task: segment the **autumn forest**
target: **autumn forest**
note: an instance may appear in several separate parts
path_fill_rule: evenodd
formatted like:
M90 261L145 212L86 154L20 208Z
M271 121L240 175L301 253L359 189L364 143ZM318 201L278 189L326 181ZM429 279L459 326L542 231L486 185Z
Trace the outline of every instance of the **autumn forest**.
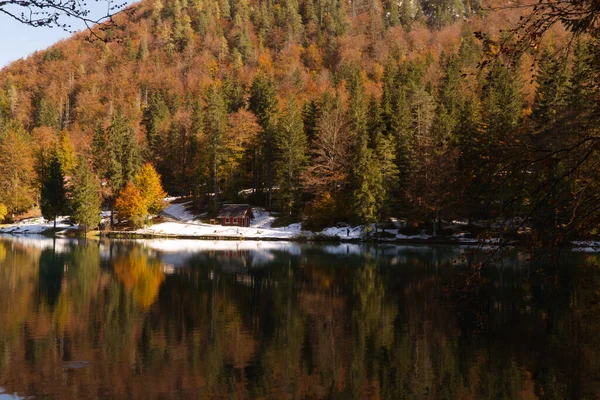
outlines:
M524 229L543 240L560 241L573 236L595 236L598 216L599 181L595 116L599 110L599 44L595 35L572 35L563 26L553 26L536 45L523 46L514 30L527 10L507 8L503 2L480 3L472 0L351 1L329 0L146 0L128 7L108 28L82 33L4 68L0 73L0 202L8 219L40 206L57 191L44 192L50 176L62 176L59 186L82 204L71 206L85 218L87 204L94 210L114 208L118 196L132 181L157 178L168 195L193 197L198 208L214 214L222 202L246 202L277 211L291 220L303 220L308 228L321 228L343 221L362 225L400 217L415 225L457 220L501 221L501 229Z

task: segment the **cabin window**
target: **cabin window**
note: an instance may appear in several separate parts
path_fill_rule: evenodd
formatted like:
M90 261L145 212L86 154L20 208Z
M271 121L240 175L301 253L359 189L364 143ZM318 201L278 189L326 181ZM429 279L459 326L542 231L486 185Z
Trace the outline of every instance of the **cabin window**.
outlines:
M225 225L229 224L229 218L224 218L224 224L227 224Z
M238 223L238 219L237 218L233 218L233 224L237 224Z

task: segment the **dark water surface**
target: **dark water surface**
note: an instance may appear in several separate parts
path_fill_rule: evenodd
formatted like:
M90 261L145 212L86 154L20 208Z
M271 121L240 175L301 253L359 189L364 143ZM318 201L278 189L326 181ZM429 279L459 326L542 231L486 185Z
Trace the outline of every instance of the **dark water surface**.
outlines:
M459 247L326 245L306 245L283 243L175 241L103 242L0 237L0 399L25 398L48 399L194 399L199 398L350 399L354 398L415 399L564 399L597 398L600 394L600 270L597 257L580 253L564 253L559 262L531 262L515 252L478 270L469 266L471 250Z

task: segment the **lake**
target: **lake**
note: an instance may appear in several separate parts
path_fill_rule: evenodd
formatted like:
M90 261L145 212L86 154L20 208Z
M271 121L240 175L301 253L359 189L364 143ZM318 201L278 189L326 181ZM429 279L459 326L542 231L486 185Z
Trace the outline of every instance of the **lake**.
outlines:
M480 268L472 261L490 255L481 250L457 247L309 244L270 242L215 242L178 240L92 241L0 236L0 399L32 398L41 399L195 399L199 398L356 399L533 399L598 398L600 394L600 268L597 256L563 251L558 257L531 258L513 249L498 253Z

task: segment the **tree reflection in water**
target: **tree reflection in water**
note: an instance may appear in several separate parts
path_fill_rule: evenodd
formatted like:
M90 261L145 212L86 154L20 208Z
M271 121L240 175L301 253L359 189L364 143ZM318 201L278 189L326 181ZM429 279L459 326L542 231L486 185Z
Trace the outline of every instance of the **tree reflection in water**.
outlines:
M600 394L600 344L598 315L600 306L600 271L596 257L571 252L560 266L542 262L532 266L515 250L499 263L483 267L477 286L466 283L472 272L462 256L471 250L452 247L366 247L355 245L326 246L264 243L181 243L177 249L164 242L98 242L0 238L0 385L10 393L51 398L387 398L475 399L594 398Z

